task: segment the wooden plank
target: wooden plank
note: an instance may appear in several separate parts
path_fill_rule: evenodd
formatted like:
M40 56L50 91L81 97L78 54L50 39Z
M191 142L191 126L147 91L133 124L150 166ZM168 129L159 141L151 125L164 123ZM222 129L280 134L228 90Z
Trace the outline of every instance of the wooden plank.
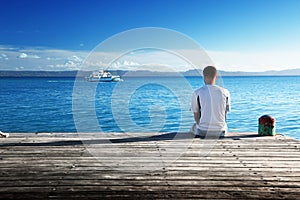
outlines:
M118 142L113 144L106 138L108 134L90 133L84 134L84 138L90 145L82 144L81 139L78 134L70 133L20 133L12 134L10 138L0 139L0 199L37 198L71 199L94 198L154 198L158 199L173 198L198 198L215 199L237 198L241 199L250 198L259 199L268 198L287 198L296 199L300 197L300 142L291 138L281 135L274 137L258 137L253 133L230 133L227 138L216 140L193 139L188 133L180 133L180 138L165 137L158 139L162 133L148 133L155 138L142 138L143 134L134 133L126 134L113 134L108 138ZM204 157L198 152L205 144L213 144ZM93 156L89 148L102 154Z

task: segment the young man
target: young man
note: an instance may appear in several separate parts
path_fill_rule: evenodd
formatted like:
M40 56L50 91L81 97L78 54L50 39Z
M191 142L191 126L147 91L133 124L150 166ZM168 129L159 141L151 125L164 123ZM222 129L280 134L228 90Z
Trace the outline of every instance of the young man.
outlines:
M191 106L194 116L195 123L192 131L195 133L196 137L205 137L210 135L214 135L219 137L223 137L227 131L226 116L230 109L230 94L228 90L221 87L215 85L217 77L217 71L215 67L211 66L207 66L203 71L203 75L205 84L206 85L193 92L192 98L192 106Z

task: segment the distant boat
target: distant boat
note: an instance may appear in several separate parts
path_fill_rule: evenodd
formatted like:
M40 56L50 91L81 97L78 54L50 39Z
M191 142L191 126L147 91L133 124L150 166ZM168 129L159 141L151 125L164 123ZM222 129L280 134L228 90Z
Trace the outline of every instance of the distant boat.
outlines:
M121 81L121 79L119 75L112 75L110 72L106 71L101 71L101 70L97 72L93 72L90 76L86 77L87 81L94 82L117 82Z

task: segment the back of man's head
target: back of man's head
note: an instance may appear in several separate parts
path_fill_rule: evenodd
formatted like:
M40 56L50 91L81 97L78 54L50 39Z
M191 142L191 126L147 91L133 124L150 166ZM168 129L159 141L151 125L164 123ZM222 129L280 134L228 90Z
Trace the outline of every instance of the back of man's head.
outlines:
M208 66L204 68L203 73L204 77L210 78L212 79L216 77L217 75L217 69L213 66Z
M208 66L204 68L203 72L204 80L206 84L210 84L214 85L217 77L217 69L213 66Z

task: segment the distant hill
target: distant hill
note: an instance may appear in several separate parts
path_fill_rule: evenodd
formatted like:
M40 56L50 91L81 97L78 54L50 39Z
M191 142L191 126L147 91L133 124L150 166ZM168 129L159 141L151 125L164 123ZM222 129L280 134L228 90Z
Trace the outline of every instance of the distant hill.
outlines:
M79 71L0 71L0 77L76 77L78 72ZM254 72L250 72L234 71L233 72L227 71L220 71L219 73L223 76L300 76L300 68L298 69L293 69L277 71ZM178 76L178 73L174 72L154 72L145 70L137 71L129 71L131 72L121 70L112 71L112 74L117 74L121 76L133 76L131 77L138 76ZM185 72L180 73L181 75L188 76L199 76L199 74L203 75L202 74L201 70L192 69L194 70L189 70ZM80 71L79 76L84 77L90 75L93 71Z

